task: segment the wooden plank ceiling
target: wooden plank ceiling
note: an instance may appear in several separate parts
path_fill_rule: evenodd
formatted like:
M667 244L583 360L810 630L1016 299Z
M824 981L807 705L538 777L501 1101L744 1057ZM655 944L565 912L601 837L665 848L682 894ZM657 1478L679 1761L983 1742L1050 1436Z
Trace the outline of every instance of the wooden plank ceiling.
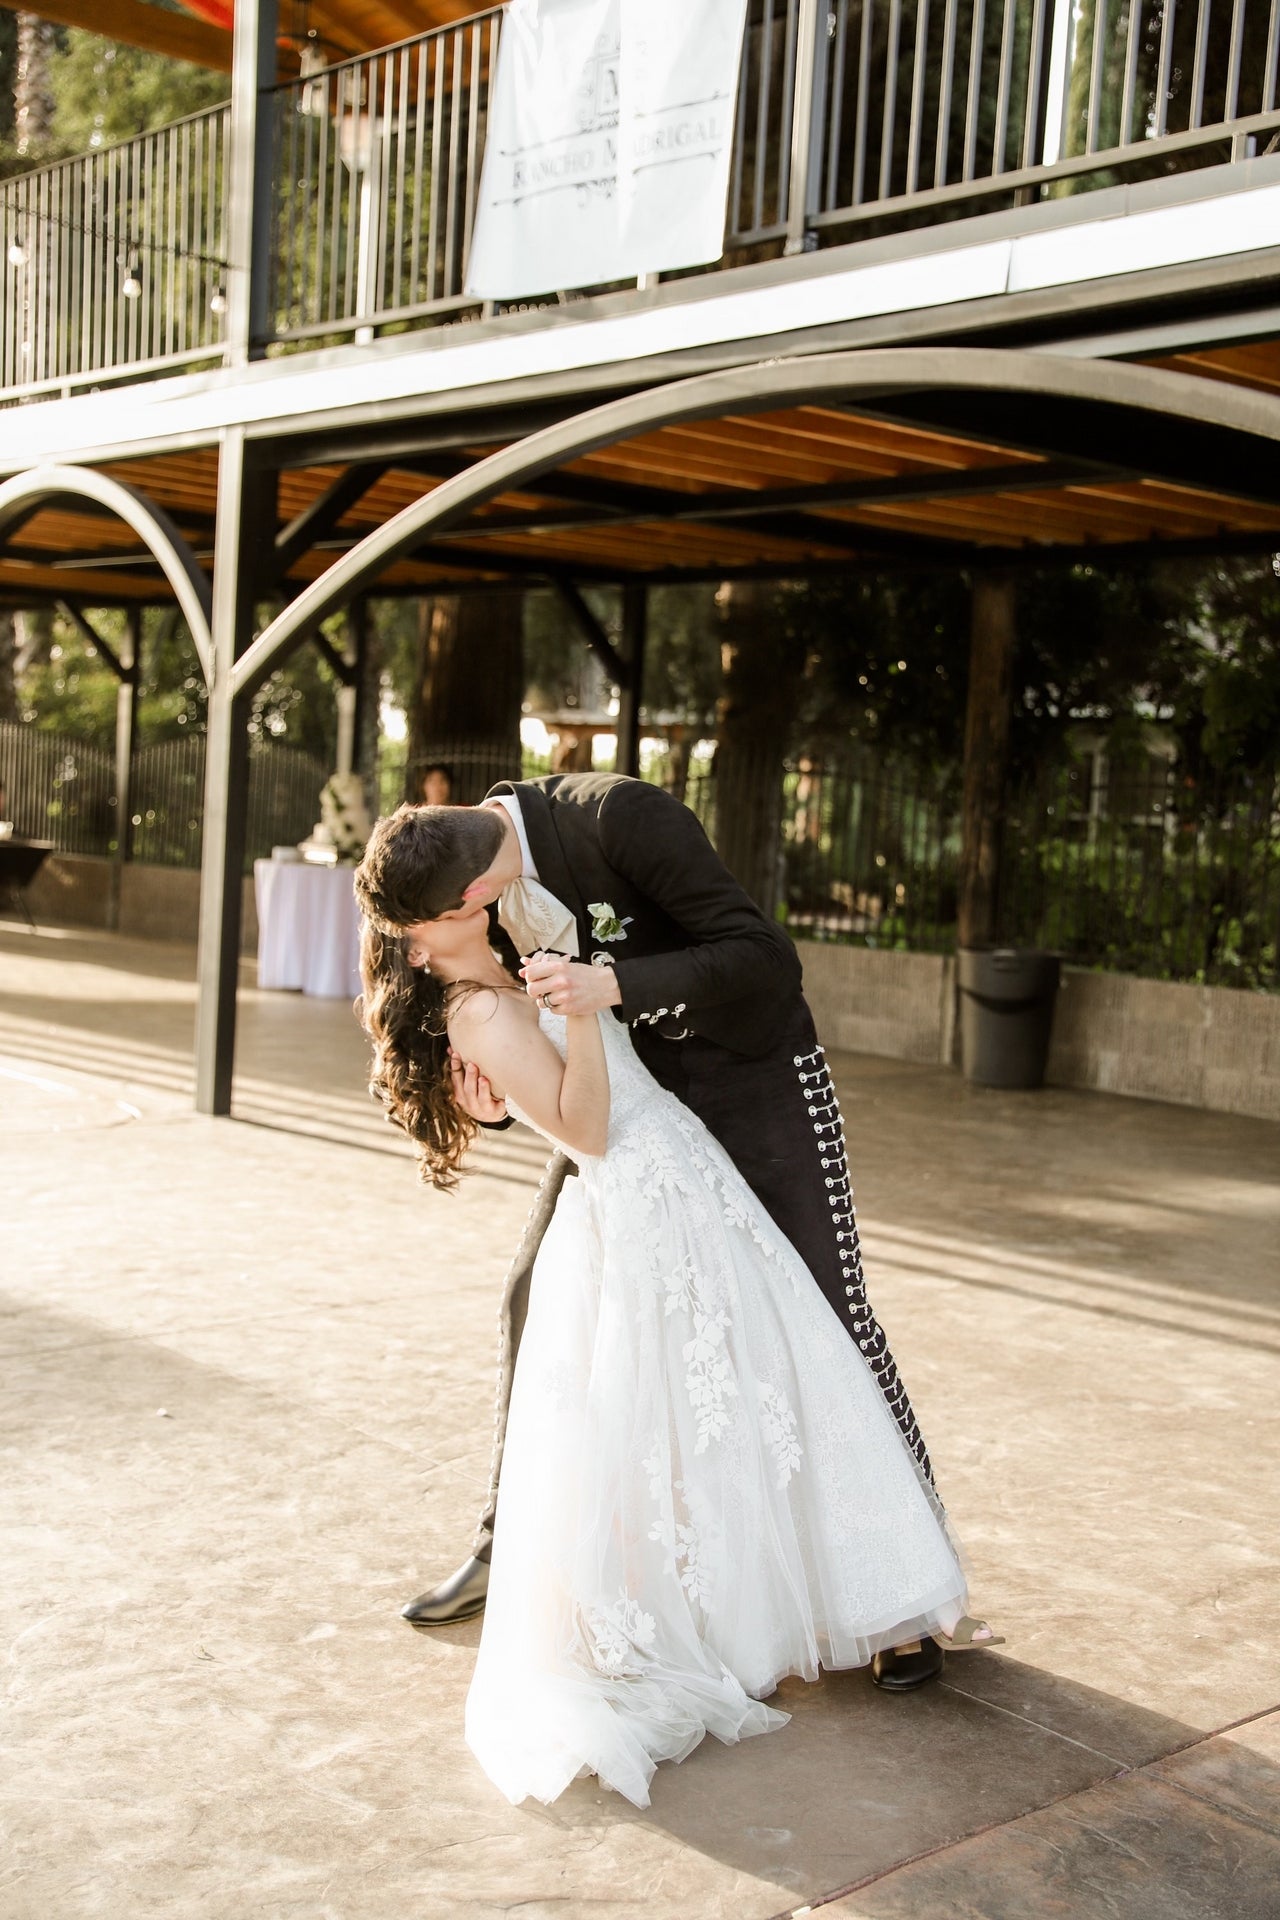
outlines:
M435 545L395 565L378 584L385 592L427 592L459 584L565 576L581 581L704 579L941 561L961 564L978 555L1106 553L1108 549L1280 543L1280 485L1272 498L1110 465L1090 464L962 433L818 405L662 428L592 454L489 504ZM43 510L19 528L0 557L0 596L11 606L66 596L86 603L169 598L164 582L130 530L109 517L68 502ZM281 584L310 581L360 537L489 450L479 446L446 456L424 454L415 465L373 465L319 523L317 542L287 556ZM134 484L172 516L207 568L211 566L217 453L206 451L114 463L107 471ZM1162 362L1199 375L1280 389L1280 341ZM346 469L331 464L285 470L278 493L280 530L324 500Z

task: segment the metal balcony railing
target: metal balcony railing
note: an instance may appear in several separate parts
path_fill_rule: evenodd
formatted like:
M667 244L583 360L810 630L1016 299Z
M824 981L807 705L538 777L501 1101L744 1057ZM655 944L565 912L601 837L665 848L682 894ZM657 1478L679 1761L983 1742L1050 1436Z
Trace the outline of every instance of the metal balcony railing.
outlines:
M0 269L3 305L0 329L0 388L40 393L108 371L142 374L219 354L225 301L225 180L230 108L223 104L132 140L0 183Z
M1280 145L1280 0L749 0L731 168L724 265L1007 206L1249 158ZM502 14L499 8L273 89L272 288L267 343L371 337L375 329L430 324L476 306L463 292ZM3 314L0 330L0 386L12 398L219 357L225 299L224 181L228 110L222 107L122 145L0 184Z

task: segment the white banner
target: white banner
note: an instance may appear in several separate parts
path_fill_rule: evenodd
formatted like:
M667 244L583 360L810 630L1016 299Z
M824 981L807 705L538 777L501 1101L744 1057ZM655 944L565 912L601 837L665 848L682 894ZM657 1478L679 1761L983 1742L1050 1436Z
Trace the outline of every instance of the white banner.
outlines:
M513 0L504 16L466 289L477 297L509 299L712 262L721 255L746 0Z

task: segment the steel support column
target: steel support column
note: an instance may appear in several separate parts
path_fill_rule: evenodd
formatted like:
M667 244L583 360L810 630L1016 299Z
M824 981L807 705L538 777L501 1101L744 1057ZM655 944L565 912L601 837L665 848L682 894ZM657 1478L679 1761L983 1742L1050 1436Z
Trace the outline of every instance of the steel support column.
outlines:
M639 721L647 634L648 590L644 584L630 584L623 589L623 608L621 650L627 676L619 685L615 768L617 772L634 776L639 775Z
M212 630L215 662L208 709L198 964L198 1003L196 1037L196 1110L222 1116L230 1112L233 1067L248 790L248 722L253 694L234 690L233 668L253 638L255 591L273 555L275 474L258 466L246 448L243 428L228 429L219 460Z
M271 91L276 81L277 0L236 0L234 27L227 202L227 240L229 261L226 360L232 367L262 356L272 331L269 308L274 104Z

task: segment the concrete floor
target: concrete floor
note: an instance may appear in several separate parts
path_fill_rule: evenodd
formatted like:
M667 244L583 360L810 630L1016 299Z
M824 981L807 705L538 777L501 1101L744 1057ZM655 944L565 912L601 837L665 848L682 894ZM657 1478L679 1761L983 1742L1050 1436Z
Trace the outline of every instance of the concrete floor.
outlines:
M246 967L235 1123L190 1114L190 950L0 926L0 1092L7 1199L0 1236L6 1741L0 1765L0 1920L276 1915L318 1920L483 1920L517 1911L530 1920L761 1920L822 1904L832 1916L1260 1920L1280 1914L1280 1630L1275 1603L1280 1493L1280 1130L1260 1123L1093 1095L981 1093L942 1071L847 1055L837 1060L874 1293L931 1443L941 1485L971 1556L974 1600L1010 1637L1005 1652L951 1659L943 1685L897 1701L855 1672L781 1690L790 1726L735 1750L709 1742L658 1778L644 1814L582 1781L551 1810L511 1810L463 1746L462 1711L479 1625L415 1636L396 1608L464 1551L485 1475L497 1292L542 1156L519 1130L488 1145L458 1197L430 1195L362 1092L362 1042L345 1006L256 993Z

